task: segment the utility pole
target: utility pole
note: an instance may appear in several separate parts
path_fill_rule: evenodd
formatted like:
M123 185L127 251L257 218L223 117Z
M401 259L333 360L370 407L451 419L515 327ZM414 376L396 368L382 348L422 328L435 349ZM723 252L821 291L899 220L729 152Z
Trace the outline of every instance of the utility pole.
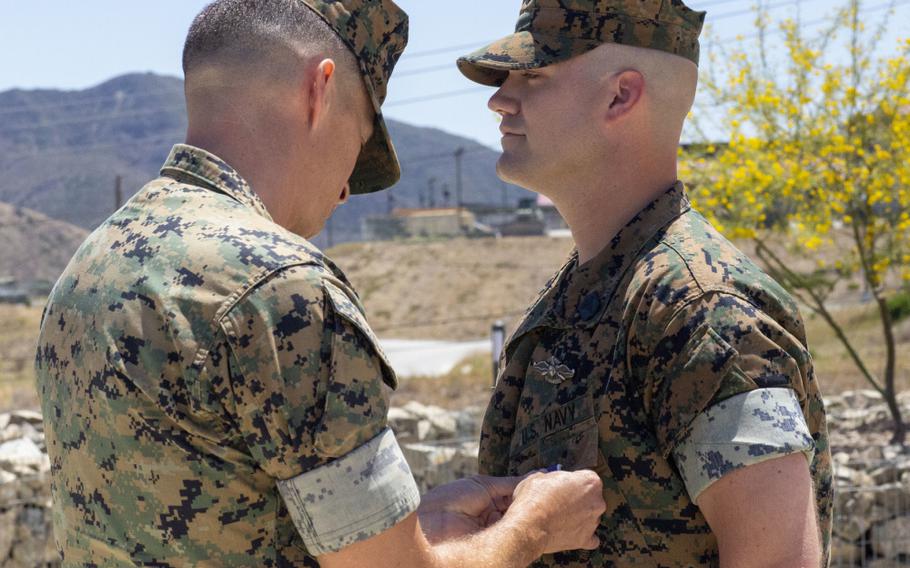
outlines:
M504 347L505 339L505 325L503 321L499 320L492 325L491 331L493 379L493 387L495 388L500 369L499 365L501 354Z
M430 177L428 180L429 202L429 208L436 208L435 191L435 186L437 179L436 177Z
M454 153L456 169L456 190L457 212L460 229L464 233L465 229L462 217L463 201L462 161L465 151L463 147L458 147Z
M115 211L119 210L123 205L122 182L122 176L117 175L115 179L114 198L115 196Z
M391 217L394 207L395 198L391 191L387 191L387 214Z

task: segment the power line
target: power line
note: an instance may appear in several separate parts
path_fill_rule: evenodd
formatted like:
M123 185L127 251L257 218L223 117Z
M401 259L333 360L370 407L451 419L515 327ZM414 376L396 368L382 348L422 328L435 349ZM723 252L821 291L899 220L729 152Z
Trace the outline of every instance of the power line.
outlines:
M879 12L891 9L895 9L906 6L910 6L910 0L892 0L892 1L865 8L858 12L862 14L867 14ZM762 33L755 33L746 35L720 39L717 41L722 43L729 42L743 41L758 38ZM803 29L831 22L831 18L820 18L799 24L800 29ZM765 36L781 34L781 30L778 29L765 32Z
M718 5L729 4L734 2L741 3L742 0L715 0L702 3L700 3L697 7L693 7L693 10L702 11L706 8L712 7Z
M132 111L126 112L75 118L50 122L37 125L21 125L0 129L0 135L13 132L27 132L59 126L107 121L139 116L145 116L172 110L182 110L186 107L182 105L168 105L151 109ZM488 87L473 87L471 88L403 99L386 103L384 108L408 105L486 91Z
M405 53L403 60L408 60L414 58L420 58L447 53L455 51L477 48L484 45L487 45L497 40L492 38L491 40L481 41L465 44L455 45L410 53Z
M449 46L414 52L405 52L401 62L405 63L411 59L415 59L450 53L450 52L476 48L489 44L500 38L484 40L469 43ZM741 3L741 0L714 0L700 5L697 10L714 6L736 3ZM752 9L723 14L714 18L709 13L709 19L727 18L750 13ZM793 4L801 0L786 0L788 1L773 5L768 9L773 9L777 7ZM417 74L407 71L396 74L402 77L404 73L411 74ZM437 68L430 68L427 72L438 70Z
M461 262L445 262L445 267L454 267L472 269L483 268L497 270L511 270L513 269L546 271L551 272L555 272L559 270L559 266L548 266L525 264L520 264L508 262L498 263L494 265L490 264Z
M457 70L457 65L453 62L449 63L410 70L405 70L394 73L393 76L397 78L409 76L426 74L446 70Z
M404 62L413 59L428 57L463 50L475 48L490 44L500 38L482 40L474 42L413 52L406 52L401 60ZM710 7L716 5L729 4L735 2L741 2L741 0L715 0L709 2L703 3L701 7Z
M409 163L414 162L419 162L445 158L448 159L452 159L456 150L451 151L424 155L401 160ZM482 152L495 152L495 150L485 147L476 147L464 150L463 154L470 154Z
M38 125L23 125L6 128L1 133L34 131L64 125L87 123L154 114L169 110L183 110L186 105L180 104L144 110L137 110L111 114L101 114L93 116L56 121ZM474 87L390 101L383 106L387 108L423 103L487 91L489 87ZM861 13L871 13L893 8L898 8L910 4L910 0L897 0L897 1L862 9ZM416 75L450 69L451 65L447 64L400 72L401 76ZM721 14L713 19L724 19L752 13L751 9ZM830 19L822 18L801 24L800 28L813 26L827 22ZM787 0L770 6L767 9L774 9L790 5L801 0ZM719 41L736 41L756 38L759 34L750 35L724 39ZM465 46L453 46L432 51L441 52L463 48ZM85 101L73 101L71 105L77 107ZM418 55L426 55L430 52L419 52ZM12 110L8 108L0 110L2 112ZM780 33L776 30L767 34ZM60 106L71 106L69 103Z
M755 13L755 9L749 8L750 9L739 10L720 14L716 16L709 17L709 21L722 20L741 16L749 14ZM779 8L798 4L799 0L785 0L765 7L766 10L773 10Z
M386 103L383 107L390 107L401 106L437 100L470 94L489 91L489 87L472 87L474 88L463 89L452 91L403 99Z
M0 115L26 113L37 110L73 107L77 108L107 101L123 100L116 94L91 98L50 105L21 105L17 107L8 107L0 109ZM389 102L384 106L389 107L401 106L463 95L472 92L470 88ZM448 70L456 70L455 64L447 63L415 69L398 71L393 77L414 76ZM26 131L41 128L46 128L60 124L73 124L94 119L85 117L68 121L60 121L39 125L31 125L15 126L4 130L8 132L17 131ZM464 44L415 53L412 57L420 57L448 52L466 48ZM174 105L153 110L140 110L121 113L117 116L136 116L153 113L167 108L182 109L185 105ZM713 17L709 17L709 21L727 19L753 13L752 9L724 13ZM157 92L148 92L129 96L129 101L172 93L174 91L161 91ZM770 10L797 4L803 0L786 0L766 7ZM860 13L869 13L891 8L891 2L869 8L862 9ZM802 24L801 27L807 27L825 23L828 19L823 18ZM737 0L719 0L716 2L703 5L705 7L730 3ZM909 4L904 0L898 0L893 7L897 8ZM113 117L106 115L98 115L97 120L106 120ZM751 40L759 34L751 34L742 38ZM734 41L739 38L733 38L729 41Z
M175 141L184 134L184 130L176 130L171 133L160 134L153 136L133 139L127 142L117 142L75 147L70 147L59 145L29 152L5 153L0 155L0 163L6 159L17 159L31 157L45 158L49 155L58 154L70 154L74 155L96 150L148 145L157 142ZM414 157L400 156L400 160L406 164L410 164L441 159L452 159L454 150L453 151L422 155ZM481 146L465 149L465 156L489 152L496 153L494 149Z

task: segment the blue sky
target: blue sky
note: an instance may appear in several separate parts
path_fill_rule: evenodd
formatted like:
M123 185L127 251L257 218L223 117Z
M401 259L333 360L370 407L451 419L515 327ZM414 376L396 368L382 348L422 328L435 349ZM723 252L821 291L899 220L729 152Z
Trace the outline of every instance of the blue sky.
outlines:
M80 0L72 3L59 0L0 0L0 8L5 8L0 19L0 91L15 88L82 89L127 72L148 71L180 77L180 55L186 30L195 14L208 2L204 0ZM511 32L521 3L517 0L398 0L398 4L411 15L411 40L408 50L400 62L390 88L386 115L413 124L436 127L498 147L499 136L495 118L485 107L492 90L468 83L454 67L454 58L471 49L441 50L453 46L478 45ZM748 0L691 0L687 3L694 9L707 9L714 36L732 42L737 35L750 36L754 30ZM804 21L811 22L830 12L833 7L842 5L842 0L765 0L777 18L795 17L798 5ZM894 15L891 35L882 44L893 47L900 26L906 30L910 17L910 0L895 0L898 6ZM457 91L460 95L418 102L413 99ZM887 0L867 0L868 9L887 4ZM877 19L885 12L873 10Z

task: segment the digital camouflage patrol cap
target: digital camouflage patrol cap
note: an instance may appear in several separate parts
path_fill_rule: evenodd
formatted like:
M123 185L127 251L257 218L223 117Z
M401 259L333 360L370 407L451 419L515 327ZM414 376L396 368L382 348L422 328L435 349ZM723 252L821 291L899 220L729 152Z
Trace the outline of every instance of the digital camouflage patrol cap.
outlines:
M472 81L491 86L501 85L510 71L544 67L585 53L605 43L612 43L660 50L689 59L697 65L699 58L699 40L706 13L693 11L680 0L523 0L515 33L459 59L458 66L461 72Z
M400 179L401 174L399 161L381 112L381 106L386 97L389 78L408 41L408 15L391 0L299 0L317 12L340 37L357 58L367 91L376 114L373 134L362 150L350 179L350 189L353 194L365 194L389 188Z

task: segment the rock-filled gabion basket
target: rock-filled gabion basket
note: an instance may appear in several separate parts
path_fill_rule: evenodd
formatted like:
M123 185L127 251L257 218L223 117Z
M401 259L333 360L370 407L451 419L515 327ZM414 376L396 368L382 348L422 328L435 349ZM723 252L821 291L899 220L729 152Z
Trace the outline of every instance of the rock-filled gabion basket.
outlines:
M54 544L52 530L50 486L50 465L45 448L42 418L39 413L30 411L19 411L0 415L0 568L28 568L59 566L59 558Z
M836 481L835 506L831 568L862 567L885 568L910 565L910 448L889 445L893 422L886 406L877 391L849 391L826 399ZM905 423L910 417L910 391L898 396Z

